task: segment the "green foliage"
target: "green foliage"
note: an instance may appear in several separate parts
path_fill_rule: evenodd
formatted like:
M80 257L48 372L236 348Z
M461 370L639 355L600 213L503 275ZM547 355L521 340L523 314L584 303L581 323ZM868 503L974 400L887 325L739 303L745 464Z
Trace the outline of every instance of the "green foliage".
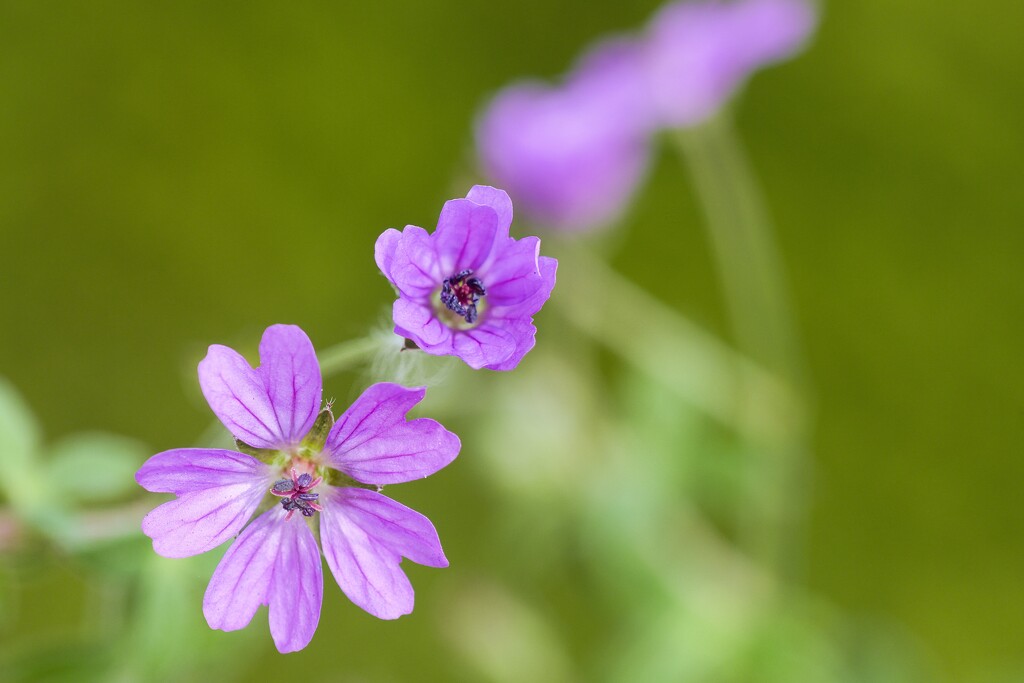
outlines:
M39 428L34 416L20 394L8 380L0 376L0 467L4 473L0 480L0 489L14 508L29 510L35 505L33 492L36 483L34 470L38 465L40 439Z
M54 487L53 495L66 497L70 502L90 503L114 500L139 491L133 475L141 462L151 454L144 444L125 437L102 433L84 433L70 436L51 446L46 466L48 480Z

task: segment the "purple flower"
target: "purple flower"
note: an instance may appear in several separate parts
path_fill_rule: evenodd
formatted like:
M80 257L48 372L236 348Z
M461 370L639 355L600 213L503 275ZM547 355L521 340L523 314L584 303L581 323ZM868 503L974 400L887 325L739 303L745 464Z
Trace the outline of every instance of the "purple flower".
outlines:
M548 227L567 231L600 228L620 218L648 168L650 137L660 129L694 126L714 114L754 70L796 52L814 27L815 15L806 0L741 0L737 2L677 2L662 8L644 34L601 41L583 56L558 87L537 82L515 83L499 93L482 112L476 126L477 151L485 174L510 191L530 219Z
M235 437L240 451L213 449L175 449L152 456L136 474L136 481L149 491L175 494L177 498L154 509L143 519L142 530L153 539L154 551L166 557L186 557L205 552L242 532L221 560L207 588L202 608L210 627L229 631L245 628L260 605L268 605L270 630L279 652L300 651L309 643L318 624L323 586L320 552L307 520L319 514L320 539L327 563L343 592L357 605L377 617L390 620L413 611L413 589L399 566L402 557L430 567L448 566L435 529L427 518L379 493L379 487L425 477L450 464L460 449L459 439L432 419L406 420L406 413L424 397L425 391L381 382L368 388L336 422L329 407L321 410L322 379L313 345L297 326L275 325L266 330L259 348L261 365L254 369L234 350L214 344L199 366L200 386L213 411ZM271 505L246 527L245 524L265 500Z
M413 341L428 354L458 356L474 369L511 370L535 344L536 331L532 319L550 295L555 282L557 260L539 256L540 240L534 236L516 240L508 236L512 218L512 204L506 192L488 186L473 186L466 198L449 200L442 209L434 234L412 225L401 231L389 228L377 239L375 253L377 265L399 292L393 307L395 332Z
M586 56L564 85L556 87L536 82L517 83L500 92L479 117L476 129L478 154L486 174L508 189L531 220L548 227L570 231L599 227L615 221L624 210L649 166L648 121L650 114L637 46L628 40L614 40L601 45Z
M664 127L685 127L697 124L715 113L756 69L789 56L800 48L814 28L816 16L806 0L742 0L734 3L700 2L677 2L666 6L653 18L645 40L647 71L655 122Z

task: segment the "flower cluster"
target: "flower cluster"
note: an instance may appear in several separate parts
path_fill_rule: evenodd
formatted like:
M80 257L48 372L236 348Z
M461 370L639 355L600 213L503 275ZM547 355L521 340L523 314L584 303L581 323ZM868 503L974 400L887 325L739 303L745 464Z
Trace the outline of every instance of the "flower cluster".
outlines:
M165 451L150 458L136 474L137 482L148 490L177 496L147 514L142 527L159 555L176 558L207 552L241 532L220 562L204 595L203 610L210 627L227 631L245 628L260 605L268 605L270 630L279 652L301 650L311 640L319 619L323 588L320 549L307 521L319 516L319 537L325 559L340 588L354 603L376 617L390 620L413 611L413 588L399 566L402 556L425 566L446 567L448 563L430 520L380 493L380 487L426 477L451 463L460 450L460 439L431 419L406 420L406 413L424 397L425 391L381 382L370 387L335 421L329 405L321 409L322 381L318 361L308 336L296 326L276 325L265 330L259 349L261 365L254 368L233 349L214 344L199 366L199 381L211 409L236 439L238 450L187 448ZM246 526L253 514L263 507L263 512Z
M581 230L608 224L619 216L647 170L651 135L661 129L691 127L713 115L756 69L791 55L800 48L814 27L815 15L807 0L740 0L728 3L703 0L696 2L674 2L661 9L642 34L603 41L585 54L559 87L533 82L514 84L497 95L478 119L477 149L486 172L516 196L518 204L534 219L556 229Z
M460 451L460 439L431 419L406 420L406 413L424 398L425 391L382 382L369 387L336 422L329 404L322 408L322 375L312 343L298 326L274 325L266 330L259 347L260 365L254 368L235 350L214 344L199 365L199 382L211 409L234 437L237 450L179 448L151 456L135 476L146 490L177 496L147 514L142 525L158 554L176 559L206 552L239 535L215 570L204 597L203 610L210 627L230 631L246 627L261 604L269 606L270 630L279 652L302 650L311 640L319 619L323 586L319 547L308 523L318 517L320 546L340 589L358 606L381 619L394 619L413 610L413 589L399 565L403 557L427 566L444 567L448 564L430 520L380 493L382 487L428 476L449 464ZM466 197L446 203L433 235L415 226L384 232L376 243L376 262L400 294L394 305L395 330L428 353L457 355L474 368L512 370L534 345L536 331L531 319L550 295L555 282L556 260L539 256L538 238L511 239L512 204L507 194L493 187L475 186Z
M455 355L475 369L512 370L535 344L536 329L532 319L549 297L555 284L557 260L539 255L540 241L535 236L516 240L509 235L513 215L512 202L504 191L489 186L474 186L465 198L449 200L444 206L433 234L417 226L387 230L377 239L375 251L377 265L399 293L393 307L394 330L431 355Z

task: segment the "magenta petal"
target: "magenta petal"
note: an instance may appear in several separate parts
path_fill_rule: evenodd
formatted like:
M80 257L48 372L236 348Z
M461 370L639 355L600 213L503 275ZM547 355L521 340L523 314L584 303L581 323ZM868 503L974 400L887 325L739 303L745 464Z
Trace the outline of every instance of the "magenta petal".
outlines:
M489 206L498 214L498 237L507 237L513 218L513 206L508 194L503 190L483 185L477 185L472 187L465 198L477 204Z
M422 347L432 347L449 343L453 331L442 323L435 315L433 310L429 305L400 298L393 303L393 319L396 326L396 333L410 338Z
M301 650L311 641L318 624L322 602L323 580L320 553L315 537L303 518L296 515L290 520L283 520L284 510L275 510L269 513L283 519L276 524L280 529L273 584L271 588L269 610L269 627L278 651L284 653Z
M444 277L450 277L463 270L475 270L487 261L495 244L498 233L498 214L489 206L478 204L467 199L456 199L446 202L441 212L433 239Z
M199 364L199 379L202 391L212 410L234 436L255 447L262 448L273 448L280 445L281 439L276 422L276 417L259 373L251 367L243 357L232 349L221 345L211 345L206 356Z
M500 362L492 365L488 365L487 369L498 371L508 371L514 369L528 352L535 346L537 331L530 318L504 321L502 325L514 338L516 342L515 350L512 355Z
M378 238L375 244L375 260L378 267L381 271L389 280L392 279L391 272L391 267L398 245L401 240L402 233L395 229L391 228L386 230Z
M510 357L514 353L516 346L516 340L503 326L501 321L488 319L488 321L476 328L455 334L453 338L454 346L454 353L471 367L477 369L499 365Z
M390 272L385 272L403 296L417 300L423 300L429 297L435 290L439 290L443 279L431 236L424 230L416 226L407 226L401 234L401 238L394 247L390 262Z
M518 304L532 296L542 284L539 265L540 240L536 237L527 237L516 241L509 238L496 255L494 262L487 267L486 271L481 271L480 275L487 288L487 303L492 306L502 306Z
M211 579L204 596L203 612L211 628L229 631L241 629L248 625L260 605L268 605L271 632L278 650L283 653L300 650L310 642L318 623L322 599L323 582L319 552L311 531L301 516L286 520L284 511L276 506L260 516L243 532L221 560Z
M175 493L179 498L159 506L146 515L142 523L143 533L152 538L155 552L166 557L186 557L205 552L221 544L239 532L254 512L273 481L274 473L272 469L249 456L231 451L210 449L176 449L157 454L148 459L136 475L137 482L149 491Z
M406 413L424 398L426 388L408 389L392 383L378 383L367 389L337 421L329 433L324 450L329 465L362 482L381 485L400 483L428 476L449 464L457 455L461 445L458 438L435 421L424 418L406 421Z
M199 367L199 380L204 395L213 411L235 437L256 448L280 448L299 443L315 421L321 398L321 380L318 363L311 343L300 327L275 324L266 330L260 345L261 367L254 370L241 355L226 346L212 345Z
M330 489L321 514L321 540L326 560L340 587L352 602L374 616L384 619L394 619L413 611L414 591L408 579L399 566L403 555L416 563L444 568L448 563L444 555L435 529L426 517L378 493L361 488Z
M295 325L279 325L268 327L262 338L259 349L261 364L259 370L263 378L267 394L274 409L284 444L295 444L301 441L313 426L320 408L322 393L322 380L318 361L312 343L303 330Z
M497 319L506 320L529 317L537 313L550 296L556 283L557 267L558 263L556 259L549 257L540 257L538 261L540 267L541 283L532 295L515 305L496 307L491 311L491 316Z

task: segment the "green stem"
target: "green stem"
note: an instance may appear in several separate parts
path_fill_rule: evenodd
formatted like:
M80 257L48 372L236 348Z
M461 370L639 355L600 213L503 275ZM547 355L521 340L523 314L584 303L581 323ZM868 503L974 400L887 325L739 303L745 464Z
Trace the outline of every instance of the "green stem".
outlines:
M767 370L724 344L718 339L613 270L599 258L592 256L582 247L562 255L558 288L550 303L573 325L617 354L635 369L655 380L706 415L757 442L777 443L786 439L802 419L799 403L791 387Z
M744 153L729 119L723 114L694 129L678 131L676 139L693 177L706 218L709 235L723 284L729 314L739 349L785 375L791 381L803 387L806 375L783 268L773 229L752 169Z
M679 130L675 139L690 170L706 216L708 232L723 285L727 306L739 350L784 375L804 396L808 393L807 374L792 312L781 259L769 217L751 167L728 117L723 114L692 130ZM758 474L760 505L751 505L752 514L741 512L742 533L751 551L786 574L794 568L803 496L799 495L804 483L803 468L808 449L806 428L802 424L778 443L754 443L776 463Z
M380 338L373 335L342 342L326 349L318 354L321 370L324 376L328 376L342 372L370 359L382 346Z

